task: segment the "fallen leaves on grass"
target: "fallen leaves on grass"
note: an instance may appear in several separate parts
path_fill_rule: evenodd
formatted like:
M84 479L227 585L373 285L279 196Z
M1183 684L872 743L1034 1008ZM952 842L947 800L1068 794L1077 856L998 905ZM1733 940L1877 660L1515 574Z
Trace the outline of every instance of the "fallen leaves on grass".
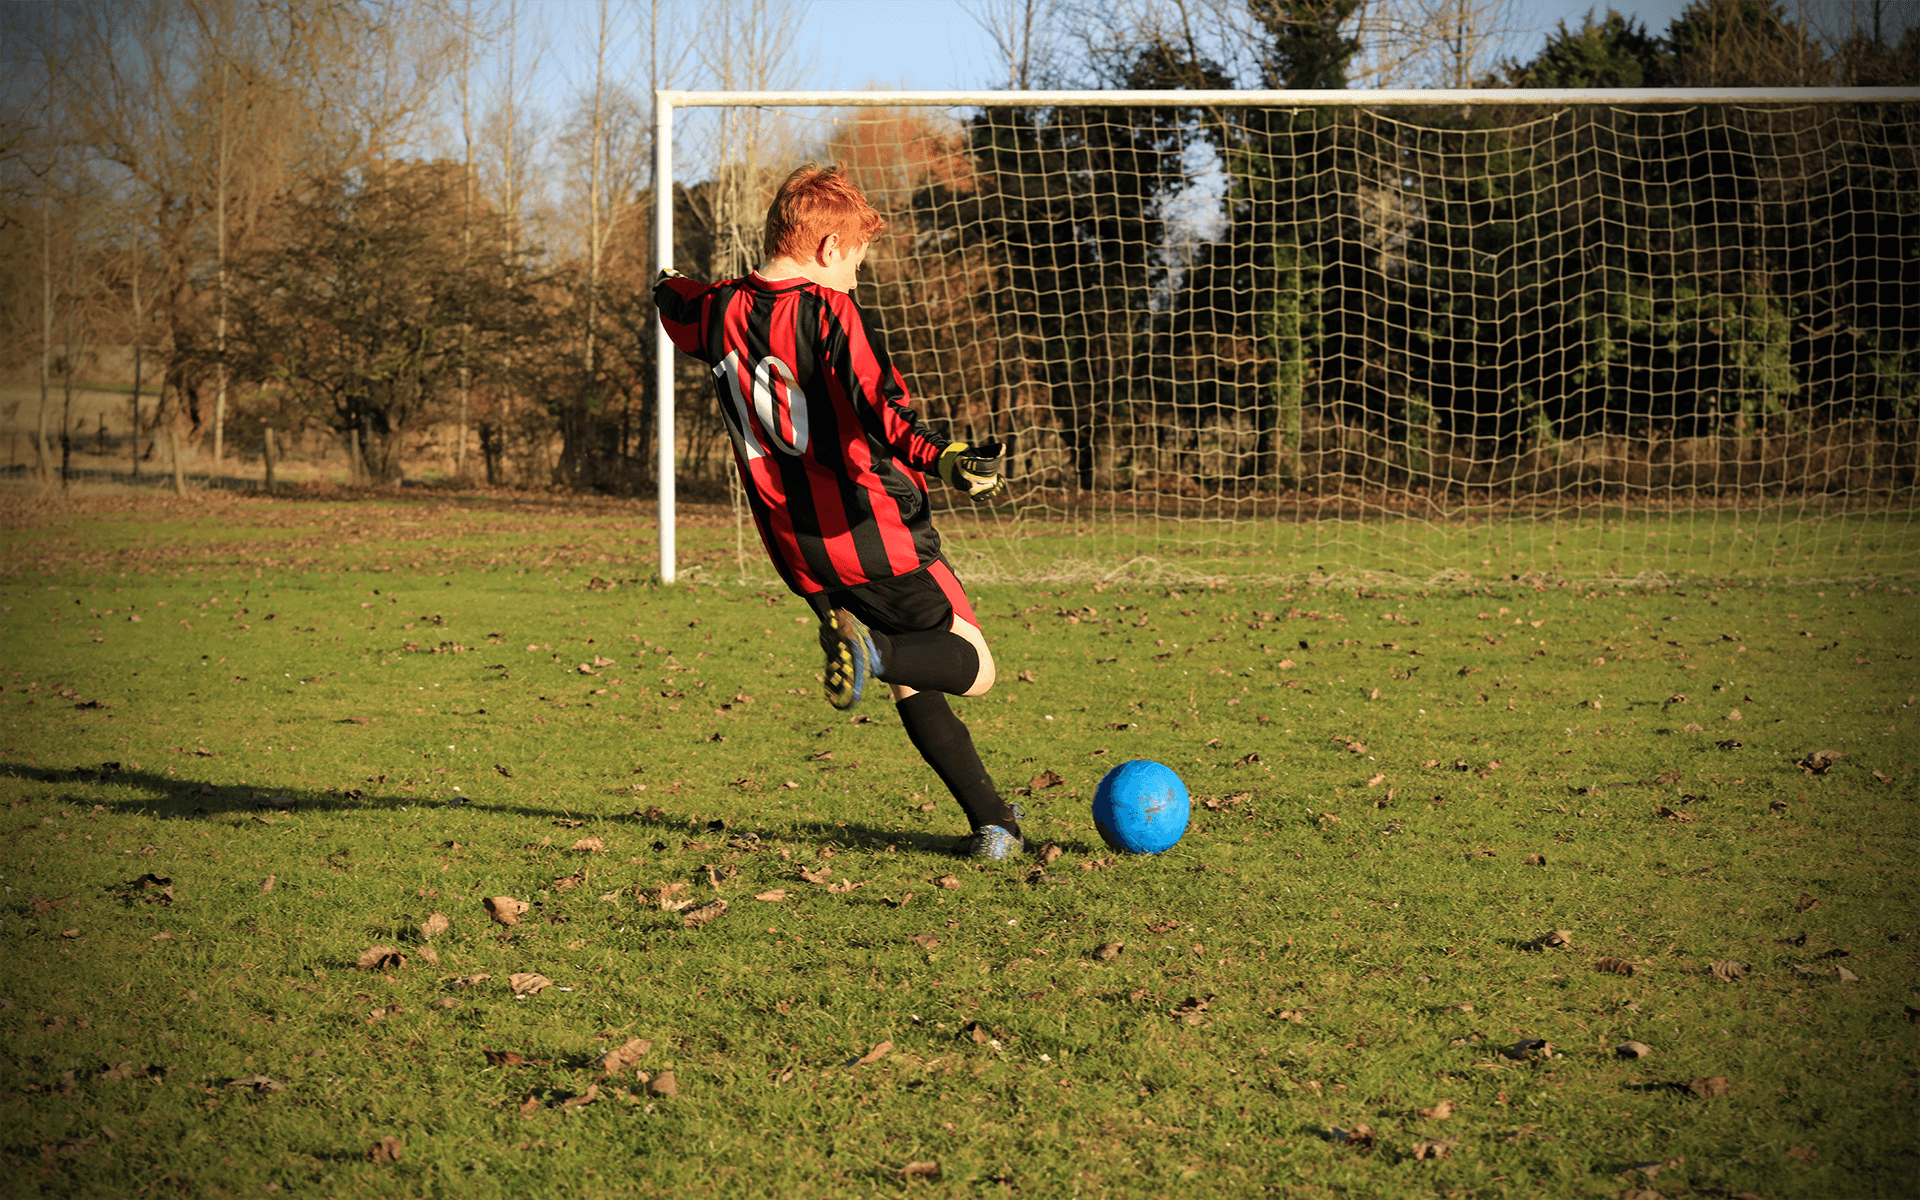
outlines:
M1630 976L1635 975L1635 967L1633 963L1617 957L1607 956L1597 960L1594 965L1594 969L1601 972Z
M606 843L602 838L595 836L590 836L579 839L569 848L574 852L603 853L606 849Z
M658 1098L674 1098L680 1095L675 1072L671 1070L664 1070L652 1076L646 1083L646 1090L649 1095Z
M1842 759L1846 757L1844 753L1823 749L1809 753L1795 763L1802 771L1810 775L1821 776L1825 774Z
M1042 846L1039 853L1043 864L1050 865L1064 855L1064 850L1054 842L1049 841Z
M225 1086L230 1089L251 1091L257 1094L267 1094L280 1092L286 1090L286 1085L263 1074L253 1074L230 1080Z
M800 878L804 881L818 885L827 883L833 873L831 868L822 866L818 871L811 871L804 868L800 869L798 873Z
M1742 978L1750 971L1750 964L1736 960L1729 959L1715 961L1702 971L1719 982L1733 982Z
M483 902L483 906L493 921L505 926L518 926L520 916L528 911L530 906L525 902L509 896L496 896L486 898Z
M1680 812L1667 806L1662 805L1655 808L1656 815L1661 818L1682 823L1694 822L1697 818L1692 814Z
M388 971L403 968L407 962L406 956L395 947L382 945L368 948L360 954L355 965L356 969Z
M916 1178L937 1179L940 1175L940 1168L937 1162L929 1161L912 1161L905 1164L900 1170L900 1175L903 1179Z
M1501 1049L1500 1053L1507 1058L1517 1061L1531 1061L1537 1059L1550 1059L1554 1057L1556 1049L1552 1043L1544 1039L1536 1038L1523 1038Z
M482 1053L489 1066L509 1066L544 1065L545 1060L529 1059L514 1051L503 1051L483 1048Z
M420 927L420 934L423 939L430 939L450 929L450 919L444 914L436 911L423 921Z
M683 927L689 929L701 928L724 914L730 908L726 899L716 899L687 911L683 916Z
M782 888L776 888L757 893L753 898L758 901L773 903L783 902L787 897L787 891Z
M923 950L930 950L940 944L940 939L930 934L923 933L908 936L906 940L920 946Z
M399 1161L402 1155L403 1147L403 1140L388 1134L367 1148L364 1155L367 1161L375 1163L394 1163Z
M1628 1040L1614 1046L1614 1052L1617 1057L1636 1060L1648 1057L1652 1052L1651 1047L1644 1043L1632 1040Z
M865 1054L858 1057L849 1065L860 1066L872 1065L880 1061L893 1051L894 1045L890 1040L883 1040Z
M542 974L531 972L522 972L509 975L509 982L515 996L533 995L553 985L553 981Z
M1056 771L1049 769L1034 776L1029 782L1029 786L1034 792L1060 786L1066 782Z
M1454 1110L1454 1104L1448 1100L1441 1100L1430 1108L1424 1108L1416 1110L1416 1114L1423 1119L1442 1120L1450 1118Z
M602 1079L614 1077L635 1069L639 1063L653 1048L650 1040L634 1038L626 1040L623 1044L608 1051L594 1062L602 1072Z
M959 890L961 883L955 876L947 875L938 878L933 881L936 886L946 890Z
M1351 1146L1357 1149L1371 1150L1375 1143L1375 1132L1369 1124L1357 1123L1350 1128L1330 1127L1328 1131L1329 1140L1339 1145Z
M1684 1085L1687 1091L1700 1099L1709 1099L1726 1095L1729 1089L1729 1080L1724 1074L1710 1077L1700 1077L1690 1080Z
M976 1044L985 1044L991 1041L991 1036L987 1029L977 1020L970 1020L961 1026L956 1036L969 1040Z
M1111 960L1118 957L1124 952L1125 942L1110 942L1100 945L1091 956L1100 960Z
M1566 947L1571 946L1572 936L1571 931L1565 930L1555 930L1542 935L1523 945L1523 949L1539 951L1549 948Z
M1199 1025L1205 1022L1204 1014L1214 996L1210 994L1205 997L1188 996L1181 1002L1171 1007L1170 1016L1189 1025Z
M1809 893L1801 892L1795 902L1794 907L1796 912L1804 912L1820 906L1820 901Z
M1417 1141L1413 1147L1413 1154L1416 1161L1435 1161L1451 1157L1452 1150L1459 1145L1460 1140L1457 1136L1442 1139Z

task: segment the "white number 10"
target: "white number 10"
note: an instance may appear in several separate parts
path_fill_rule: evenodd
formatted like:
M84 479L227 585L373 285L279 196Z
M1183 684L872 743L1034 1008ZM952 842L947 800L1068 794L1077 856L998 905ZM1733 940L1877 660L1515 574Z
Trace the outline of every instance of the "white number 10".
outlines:
M773 444L772 448L789 455L804 454L809 444L809 433L804 393L799 387L792 369L783 359L770 355L762 358L754 368L752 378L753 403L750 410L740 388L739 375L740 353L733 350L714 369L714 374L722 382L738 416L744 450L749 459L766 455L769 448L761 437L761 431ZM790 421L792 433L791 440L784 437L780 415L784 409Z

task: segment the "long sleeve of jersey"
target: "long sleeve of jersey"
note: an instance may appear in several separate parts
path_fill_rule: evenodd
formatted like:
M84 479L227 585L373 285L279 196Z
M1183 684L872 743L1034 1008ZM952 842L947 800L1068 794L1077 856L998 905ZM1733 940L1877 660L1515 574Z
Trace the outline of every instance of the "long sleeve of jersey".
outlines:
M757 527L776 566L793 589L803 594L857 585L921 570L939 555L939 539L930 522L924 475L950 440L921 421L871 319L848 295L801 279L769 281L756 276L711 285L671 275L655 286L655 301L664 327L677 347L708 365Z

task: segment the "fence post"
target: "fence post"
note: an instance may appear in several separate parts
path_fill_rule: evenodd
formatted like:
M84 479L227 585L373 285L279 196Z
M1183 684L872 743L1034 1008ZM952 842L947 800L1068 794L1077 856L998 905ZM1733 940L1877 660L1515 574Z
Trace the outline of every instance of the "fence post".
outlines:
M269 492L274 491L276 458L275 433L271 426L263 426L264 448L264 490Z

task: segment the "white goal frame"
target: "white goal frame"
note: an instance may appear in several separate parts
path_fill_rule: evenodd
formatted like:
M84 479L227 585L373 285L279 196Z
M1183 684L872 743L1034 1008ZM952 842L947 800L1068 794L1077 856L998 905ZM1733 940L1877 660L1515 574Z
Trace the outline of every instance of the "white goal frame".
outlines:
M1920 102L1920 87L1832 87L1824 88L1671 88L1286 90L1027 91L729 91L655 90L655 249L658 269L673 266L673 124L680 109L710 107L806 108L1025 106L1126 107L1143 106L1304 108L1309 107L1540 105L1544 106L1683 104L1871 104ZM663 327L655 322L659 530L658 562L661 582L676 580L673 346Z

